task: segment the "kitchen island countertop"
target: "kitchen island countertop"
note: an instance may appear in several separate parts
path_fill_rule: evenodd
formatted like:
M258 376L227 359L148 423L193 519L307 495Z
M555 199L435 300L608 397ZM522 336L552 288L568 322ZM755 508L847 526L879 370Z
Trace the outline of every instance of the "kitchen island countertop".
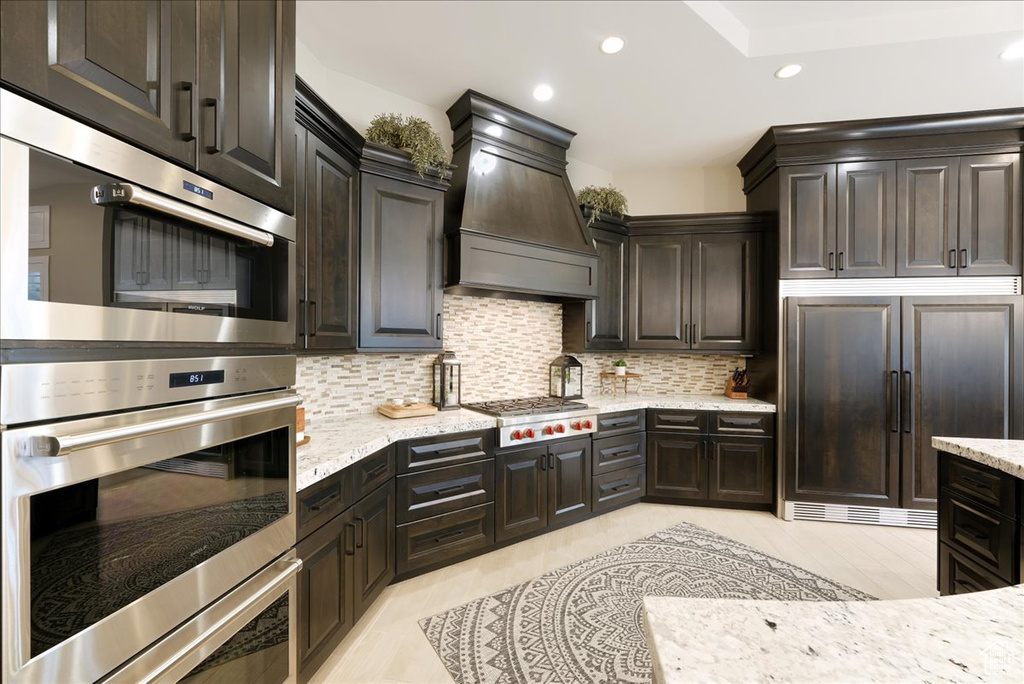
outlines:
M932 442L933 448L959 456L995 468L1020 479L1024 479L1024 440L978 439L969 438L933 437Z

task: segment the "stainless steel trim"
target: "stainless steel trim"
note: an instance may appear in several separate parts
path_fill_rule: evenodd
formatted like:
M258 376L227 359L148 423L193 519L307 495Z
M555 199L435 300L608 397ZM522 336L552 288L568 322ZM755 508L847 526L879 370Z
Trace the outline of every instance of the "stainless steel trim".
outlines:
M98 186L93 189L92 203L102 206L138 206L159 211L172 216L193 222L206 227L268 247L274 244L274 236L264 231L255 229L177 200L171 199L129 183L117 183Z
M596 411L592 409L579 409L581 410L534 414L497 417L497 423L498 427L509 426L518 426L531 424L539 422L543 424L547 422L567 420L578 418L582 420L596 421Z
M40 426L0 431L0 486L3 492L2 529L2 608L3 658L1 676L11 684L46 682L95 682L223 595L295 544L295 523L295 410L288 406L211 423L206 422L155 435L84 449L73 458L38 458L14 456L15 446L28 435L40 432ZM33 494L135 468L284 427L289 433L288 513L280 519L44 653L31 659L30 544L30 498ZM192 413L207 413L227 407L257 404L274 399L295 398L294 389L276 392L195 402L190 404L65 422L51 427L56 432L87 433L143 421L147 422Z
M174 684L226 642L239 630L284 594L290 594L289 617L289 683L297 680L297 576L302 567L302 562L293 550L159 642L105 680L103 684Z
M128 181L208 211L214 212L294 242L296 238L296 223L293 217L181 167L4 89L0 89L0 135L49 152L123 180ZM184 188L183 181L211 192L214 199L208 199Z
M498 447L503 448L515 447L556 440L562 440L585 436L597 432L597 413L592 410L524 416L518 416L507 418L498 418ZM512 434L517 431L523 432L530 427L534 430L534 437L521 436L517 439L512 439ZM560 425L564 431L545 435L543 429L550 426L553 430ZM582 423L589 420L591 424L590 428L582 427L576 429L572 428L572 424L578 422Z
M290 387L296 382L296 356L282 355L108 361L37 364L10 364L0 366L0 424L7 425L63 419L86 414L107 412ZM173 372L224 371L224 383L169 388L169 376Z
M1021 294L1021 277L975 276L971 277L921 277L812 279L802 280L779 280L780 297L801 296L911 296L1002 295L1012 295Z
M149 437L174 430L253 414L289 406L296 406L302 401L298 396L292 396L239 406L140 423L82 434L48 435L27 436L15 448L15 455L19 457L63 457L74 451L112 444L130 439Z

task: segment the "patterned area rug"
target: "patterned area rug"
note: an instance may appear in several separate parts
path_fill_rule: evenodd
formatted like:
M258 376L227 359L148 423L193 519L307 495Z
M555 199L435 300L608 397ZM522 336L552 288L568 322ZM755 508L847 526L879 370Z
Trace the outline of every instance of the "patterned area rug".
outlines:
M670 596L704 598L789 600L869 600L873 597L822 577L697 526L685 523L550 572L524 583L423 620L418 623L456 682L460 684L498 684L527 683L566 684L588 682L648 683L651 679L651 664L643 627L642 604L643 596Z

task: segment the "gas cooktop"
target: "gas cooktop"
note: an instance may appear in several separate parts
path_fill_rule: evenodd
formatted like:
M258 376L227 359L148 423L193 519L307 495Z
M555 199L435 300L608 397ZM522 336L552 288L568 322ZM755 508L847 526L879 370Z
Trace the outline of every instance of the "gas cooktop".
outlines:
M462 406L468 409L501 417L511 416L540 415L573 411L585 410L589 408L586 404L580 402L568 401L555 397L536 397L502 400L474 403L467 403Z
M582 402L567 401L554 397L535 397L529 398L462 404L465 408L498 417L499 448L590 434L596 431L596 411Z

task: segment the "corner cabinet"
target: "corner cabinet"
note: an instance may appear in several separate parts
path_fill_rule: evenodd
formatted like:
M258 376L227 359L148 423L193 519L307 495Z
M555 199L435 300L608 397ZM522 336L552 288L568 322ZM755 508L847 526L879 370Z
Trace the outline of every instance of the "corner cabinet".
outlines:
M292 144L294 117L295 1L273 0L198 2L191 0L125 0L121 2L27 2L4 0L0 3L0 80L44 100L74 116L290 214L293 210L294 148Z
M628 221L600 211L590 226L593 239L599 258L595 277L597 282L598 298L584 302L572 302L563 305L563 350L574 352L610 350L623 350L627 349L628 303ZM593 214L593 209L584 206L584 215L589 219Z
M444 195L449 183L428 171L426 178L419 178L406 153L367 142L364 147L361 172L360 231L360 287L359 348L370 350L405 349L442 350L443 329L443 221Z
M715 351L738 353L756 351L758 343L760 232L735 232L735 227L749 227L758 220L748 215L691 216L673 226L657 226L667 219L684 217L633 217L633 226L641 225L646 230L630 237L629 348L638 350ZM664 230L691 230L687 233L650 234Z

